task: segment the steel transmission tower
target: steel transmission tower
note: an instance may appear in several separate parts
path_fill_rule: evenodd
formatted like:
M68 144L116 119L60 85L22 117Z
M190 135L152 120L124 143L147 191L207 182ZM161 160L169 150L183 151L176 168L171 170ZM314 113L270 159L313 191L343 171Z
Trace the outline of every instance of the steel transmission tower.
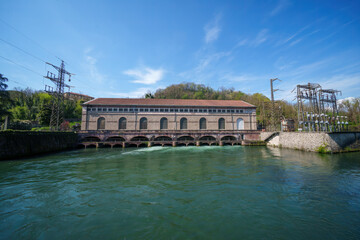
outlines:
M69 85L65 84L65 75L69 75L69 82L72 74L73 76L73 74L66 71L64 61L62 60L60 67L59 67L47 62L45 63L55 68L58 72L58 76L56 78L56 75L49 71L47 72L47 76L43 77L47 78L53 82L56 86L56 90L54 92L54 88L50 86L46 85L45 86L45 91L52 95L53 97L52 111L50 121L50 129L58 131L62 122L63 122L64 118L63 114L64 112L63 108L64 106L64 87L66 87L70 89Z
M273 82L277 80L280 81L281 81L280 79L277 78L271 79L270 78L271 95L271 105L272 103L271 112L271 129L269 130L273 131L277 131L276 126L277 119L275 119L275 105L274 96L274 92L278 91L280 89L273 89Z

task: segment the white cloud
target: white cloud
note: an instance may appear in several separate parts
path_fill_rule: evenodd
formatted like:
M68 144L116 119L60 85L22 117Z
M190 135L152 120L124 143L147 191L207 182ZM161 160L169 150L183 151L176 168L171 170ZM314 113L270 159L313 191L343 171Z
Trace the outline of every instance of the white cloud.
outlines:
M287 0L280 0L275 8L270 12L270 16L274 16L281 12L283 10L289 5L289 1Z
M165 71L162 69L153 69L149 67L144 67L140 69L130 69L123 72L126 75L136 78L136 79L131 82L137 83L140 83L148 85L154 84L162 79L164 75Z
M208 24L204 27L205 35L205 42L208 43L215 41L218 38L221 31L221 29L219 25L219 20L220 22L221 14L217 15L214 21Z

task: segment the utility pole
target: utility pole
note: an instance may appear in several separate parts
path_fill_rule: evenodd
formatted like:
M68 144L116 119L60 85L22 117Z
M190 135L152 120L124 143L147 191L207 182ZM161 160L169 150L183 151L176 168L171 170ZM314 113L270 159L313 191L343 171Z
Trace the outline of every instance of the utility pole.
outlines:
M273 89L273 82L277 80L281 81L280 79L276 78L272 79L270 79L271 93L272 110L271 115L271 131L276 131L276 127L275 112L275 107L274 96L274 92L278 91L280 89Z
M60 126L63 121L64 116L63 115L64 109L63 111L64 99L64 87L66 87L70 89L69 85L65 84L65 75L68 75L69 77L68 81L71 82L70 77L75 74L73 74L66 71L64 61L62 60L60 67L59 67L47 62L45 63L55 68L58 72L58 76L56 78L56 75L48 71L47 76L43 76L51 81L56 85L56 89L55 92L51 86L45 85L45 91L52 95L53 97L52 111L50 121L50 129L53 130L59 131Z

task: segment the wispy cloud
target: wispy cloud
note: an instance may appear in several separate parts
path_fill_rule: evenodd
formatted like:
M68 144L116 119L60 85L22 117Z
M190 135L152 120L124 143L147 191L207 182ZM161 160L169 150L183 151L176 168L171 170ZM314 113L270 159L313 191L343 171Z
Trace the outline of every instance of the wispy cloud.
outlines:
M224 80L232 82L247 82L262 81L268 78L266 77L268 76L261 75L243 74L227 74L222 77L222 80Z
M252 41L251 45L256 47L265 42L268 38L268 29L262 29L257 35L255 39Z
M193 81L197 82L201 82L210 78L216 75L215 70L210 68L215 65L219 60L229 56L233 53L231 51L227 51L225 52L219 52L211 54L203 55L200 59L197 65L193 69L180 73L179 75L187 79L191 79Z
M218 14L213 21L209 23L204 27L205 35L205 41L206 43L210 43L218 39L219 35L221 31L221 29L219 25L219 22L221 18L221 14Z
M276 15L289 6L290 4L288 0L279 0L277 5L275 7L270 13L270 16L274 16Z
M91 55L92 49L89 48L84 51L86 66L87 70L89 73L89 79L87 80L91 81L101 83L105 81L106 77L106 75L99 72L97 65L97 58Z
M158 69L153 69L149 67L141 67L143 68L131 69L127 70L122 73L129 76L130 76L136 79L131 82L138 83L140 83L148 85L154 84L161 80L163 77L165 73L165 72L162 68Z

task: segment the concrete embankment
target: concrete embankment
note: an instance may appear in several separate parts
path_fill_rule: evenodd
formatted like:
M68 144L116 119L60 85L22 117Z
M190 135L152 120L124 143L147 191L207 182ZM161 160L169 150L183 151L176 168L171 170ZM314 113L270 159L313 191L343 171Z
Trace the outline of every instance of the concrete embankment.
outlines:
M71 132L45 132L23 131L0 131L0 160L18 159L35 155L60 151L69 149L76 148L78 140L78 134Z
M320 152L325 153L333 153L355 151L360 151L360 132L336 132L332 133L316 132L265 132L260 134L261 140L266 141L268 146L295 149L306 151Z

